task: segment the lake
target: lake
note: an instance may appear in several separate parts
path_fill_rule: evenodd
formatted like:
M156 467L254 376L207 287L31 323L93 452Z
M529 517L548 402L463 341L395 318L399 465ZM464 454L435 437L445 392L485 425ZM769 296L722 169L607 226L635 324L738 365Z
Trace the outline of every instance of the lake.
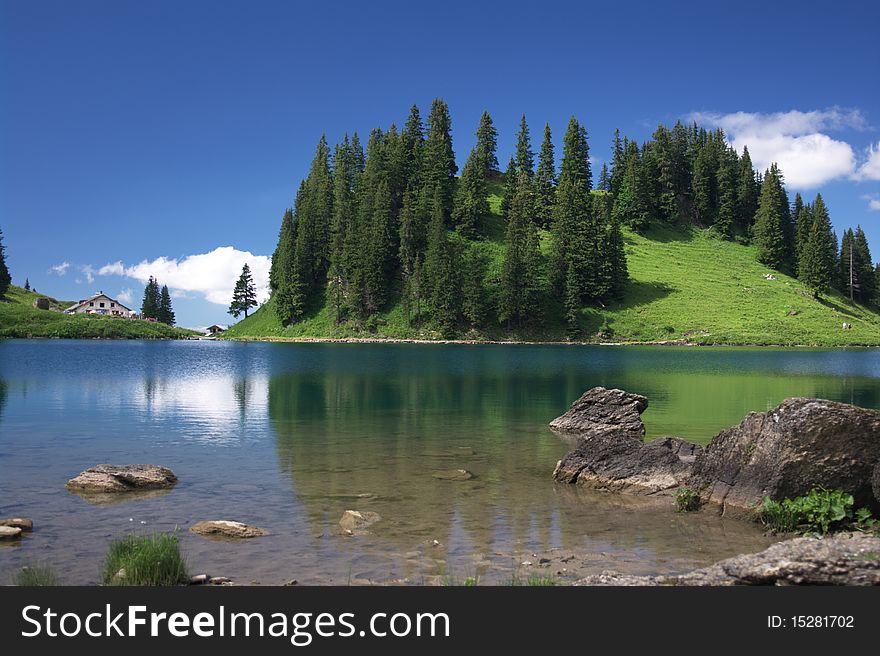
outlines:
M649 437L674 434L706 444L719 429L736 424L750 410L764 411L790 396L816 396L880 409L880 352L722 348L375 344L285 344L212 342L0 340L0 515L33 517L36 530L17 543L0 545L0 583L7 583L21 565L52 564L65 584L97 583L109 541L127 533L178 529L191 571L227 576L238 582L324 584L398 583L433 584L479 576L481 581L501 583L536 572L563 579L609 569L639 574L680 572L743 552L760 550L770 542L758 526L717 517L713 512L677 515L669 499L651 500L569 489L551 481L554 464L570 447L546 426L590 386L618 387L648 396L651 404L643 416ZM172 468L181 481L172 491L122 503L97 505L65 490L65 482L87 467L104 463L156 463ZM265 527L272 535L240 543L219 542L188 533L187 527L204 519L233 519ZM367 536L344 536L337 523L345 509L373 510L383 516ZM438 481L433 471L466 468L477 476L471 481Z

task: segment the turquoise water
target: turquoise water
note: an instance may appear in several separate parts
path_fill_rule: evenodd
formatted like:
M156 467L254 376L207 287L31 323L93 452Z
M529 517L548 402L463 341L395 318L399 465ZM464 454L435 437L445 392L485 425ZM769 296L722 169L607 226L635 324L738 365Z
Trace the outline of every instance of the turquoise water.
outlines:
M817 396L880 408L880 350L841 351L552 346L49 341L0 341L0 516L24 515L35 519L35 533L16 543L0 547L0 583L25 564L52 564L66 583L96 583L109 541L130 531L179 530L191 569L260 583L433 582L473 575L500 582L530 568L537 554L551 554L551 575L561 570L555 555L573 555L561 576L612 569L641 573L674 572L766 545L758 528L708 514L677 516L666 501L631 499L555 486L549 475L569 446L545 427L585 390L597 384L647 394L651 404L644 416L649 436L676 435L703 442L751 410L766 410L788 396ZM67 492L63 484L81 470L101 462L150 462L172 467L181 482L168 493L120 504L98 505ZM220 543L189 534L185 528L202 519L234 519L266 527L272 535L240 544ZM365 536L343 536L337 522L348 508L378 511L383 519ZM432 472L465 467L477 477L463 482L436 480Z

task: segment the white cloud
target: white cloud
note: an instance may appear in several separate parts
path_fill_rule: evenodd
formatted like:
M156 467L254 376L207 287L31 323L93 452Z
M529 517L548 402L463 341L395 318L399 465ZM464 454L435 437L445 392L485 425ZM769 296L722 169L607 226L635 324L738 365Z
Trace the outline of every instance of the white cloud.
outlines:
M867 149L866 160L858 169L853 176L855 180L880 180L880 142L876 145L870 144ZM871 209L878 209L875 206Z
M868 201L868 209L871 211L880 211L880 196L876 194L869 194L861 196L862 199Z
M64 262L54 265L49 270L60 276L64 276L70 266L70 262L65 261Z
M856 157L849 143L827 136L824 131L842 129L864 130L868 125L859 110L846 110L835 107L827 110L778 112L769 114L742 112L728 114L706 113L693 113L692 118L698 122L723 128L732 146L741 152L744 146L748 147L753 163L761 171L774 162L778 163L787 183L794 188L807 189L817 187L831 180L854 174L856 166Z
M130 306L133 301L133 290L130 288L123 288L117 295L117 299L121 302L125 304Z
M87 282L90 284L94 282L94 276L95 272L94 268L90 265L83 265L79 267L80 272L85 276Z
M178 297L191 292L202 294L206 300L212 303L225 306L230 303L233 288L245 263L249 264L257 291L258 300L263 303L269 296L268 281L271 262L269 256L257 255L228 246L219 247L208 253L190 255L179 259L160 257L150 261L145 260L132 266L126 266L121 262L109 264L101 269L146 283L151 275L162 284L168 285Z
M108 275L124 275L124 268L123 264L121 260L120 260L113 263L109 263L103 266L98 270L98 274L103 276Z

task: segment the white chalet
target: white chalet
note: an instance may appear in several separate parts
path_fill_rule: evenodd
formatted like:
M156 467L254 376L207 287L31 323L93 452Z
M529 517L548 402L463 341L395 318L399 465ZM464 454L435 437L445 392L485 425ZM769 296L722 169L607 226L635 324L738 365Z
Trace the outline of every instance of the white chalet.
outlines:
M115 299L111 298L102 292L100 292L87 299L81 300L63 311L67 314L91 314L117 316L131 318L135 313Z

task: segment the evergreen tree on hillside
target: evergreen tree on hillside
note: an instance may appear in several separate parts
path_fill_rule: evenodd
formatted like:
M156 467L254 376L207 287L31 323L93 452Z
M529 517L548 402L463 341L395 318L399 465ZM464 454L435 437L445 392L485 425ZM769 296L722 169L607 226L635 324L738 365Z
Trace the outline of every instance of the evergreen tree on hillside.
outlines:
M520 128L517 134L516 157L516 163L518 172L525 172L530 182L534 175L534 154L531 148L530 133L525 114L521 116Z
M475 237L479 229L481 220L490 212L488 200L488 189L486 176L485 155L478 144L472 150L463 168L456 193L452 217L453 224L462 235L469 238Z
M603 163L602 167L600 170L600 172L597 189L604 191L611 192L611 175L608 168L607 163Z
M671 224L675 223L678 217L678 184L675 157L671 132L664 126L660 124L653 134L653 144L649 151L653 160L656 173L656 188L652 191L657 199L657 207L660 218Z
M475 147L480 156L483 167L483 173L487 176L491 173L498 171L499 164L497 157L497 133L490 115L487 111L484 111L481 117L479 125L476 133L477 141Z
M628 226L635 231L641 233L645 231L649 225L651 216L648 198L648 190L638 149L631 141L628 145L629 152L623 165L625 171L622 179L620 188L613 205L612 215L619 224Z
M841 240L840 247L840 254L838 260L838 278L836 286L848 296L851 300L855 300L856 290L859 287L859 283L855 266L855 257L853 252L854 234L851 228L844 230Z
M716 220L718 205L718 189L717 174L719 166L718 156L714 140L708 139L699 149L693 165L693 173L692 186L694 219L697 224L706 227L712 226Z
M535 195L534 220L537 226L548 230L552 226L553 208L555 203L556 183L554 148L549 124L545 124L543 139L539 155L538 166L535 177ZM607 177L607 167L603 169Z
M362 309L365 314L370 314L383 307L388 299L389 287L392 272L396 269L398 248L396 242L397 230L393 220L392 201L387 180L381 180L378 184L372 203L372 216L366 236L366 252L363 260L364 272L364 304Z
M612 147L612 168L610 178L610 190L614 198L616 198L622 185L625 172L625 139L621 138L620 129L615 129L614 137Z
M439 191L440 207L445 221L451 217L453 206L455 182L455 176L458 170L452 145L451 132L451 121L447 104L442 99L435 99L432 104L431 112L428 121L428 134L424 149L423 185L432 193Z
M163 285L160 292L159 306L157 316L157 321L169 325L173 326L176 320L172 305L170 294L167 285Z
M31 289L28 278L27 277L25 283L24 287L25 291L31 291Z
M424 129L418 107L413 104L401 135L401 139L406 156L405 163L405 169L407 173L406 185L417 190L421 183L421 173L423 165L423 154L425 142Z
M564 146L557 193L552 234L553 249L551 277L554 286L564 299L577 297L578 301L591 295L592 288L596 281L598 263L593 258L596 247L596 230L591 216L592 205L590 197L592 186L592 180L586 131L573 116L569 123L564 139Z
M504 177L504 184L502 193L501 208L501 214L506 220L508 217L510 204L516 192L517 184L517 168L515 158L511 155Z
M5 247L3 243L3 237L2 230L0 230L0 298L4 297L11 283L11 276L8 269L5 258Z
M789 210L781 178L777 167L774 163L766 173L763 179L754 228L754 242L757 248L758 261L776 270L788 271L791 259L791 245L788 241L785 223L790 221L788 216Z
M459 320L460 313L461 289L459 253L456 244L452 242L447 234L442 207L442 193L439 187L435 191L434 209L428 233L428 243L425 257L424 272L426 296L433 320L444 335L453 335Z
M243 312L246 319L250 308L257 306L256 288L252 276L249 266L246 262L233 290L232 300L228 312L236 318Z
M854 266L858 272L860 286L858 299L863 303L871 303L876 291L872 259L866 236L860 225L856 229L854 237Z
M487 285L485 279L489 264L487 255L480 249L472 245L465 246L461 254L461 310L463 316L474 330L485 322L488 313L490 302Z
M813 219L809 237L803 249L798 272L799 279L813 292L814 296L818 298L820 294L828 291L834 286L837 276L837 243L833 231L828 213L821 195L817 195L816 199L813 205Z
M295 232L294 213L293 209L287 209L283 216L277 246L272 256L270 272L270 288L274 304L274 310L282 325L287 325L293 320L294 294L296 282L294 277L293 258L296 237ZM300 185L300 194L304 194L303 188L304 184Z
M607 274L607 296L616 299L622 299L629 279L625 250L625 246L620 223L612 214L610 222L605 233L605 242L603 253Z
M737 218L737 176L739 167L739 163L735 150L726 147L719 160L717 177L718 210L714 226L716 231L725 238L732 237L736 228Z
M796 193L791 213L795 226L795 230L794 247L796 259L799 261L805 246L809 238L812 221L811 208L803 202L800 193Z
M501 284L499 292L499 319L507 324L509 329L514 322L520 328L524 321L536 315L539 302L538 271L535 267L540 260L535 226L533 222L536 199L532 187L525 172L520 172L517 184L517 190L511 202L505 240L505 250Z
M756 218L760 185L756 180L751 159L747 147L744 147L742 156L740 160L740 168L737 180L737 227L739 232L744 235L749 235Z
M347 134L342 143L336 146L333 163L333 215L330 230L330 243L327 279L327 295L333 305L336 323L341 322L346 292L348 287L349 273L345 257L345 244L348 237L349 230L353 229L356 211L354 184L356 174L354 156Z
M160 290L157 282L154 277L150 276L145 287L141 309L141 315L145 318L159 319L161 296Z

